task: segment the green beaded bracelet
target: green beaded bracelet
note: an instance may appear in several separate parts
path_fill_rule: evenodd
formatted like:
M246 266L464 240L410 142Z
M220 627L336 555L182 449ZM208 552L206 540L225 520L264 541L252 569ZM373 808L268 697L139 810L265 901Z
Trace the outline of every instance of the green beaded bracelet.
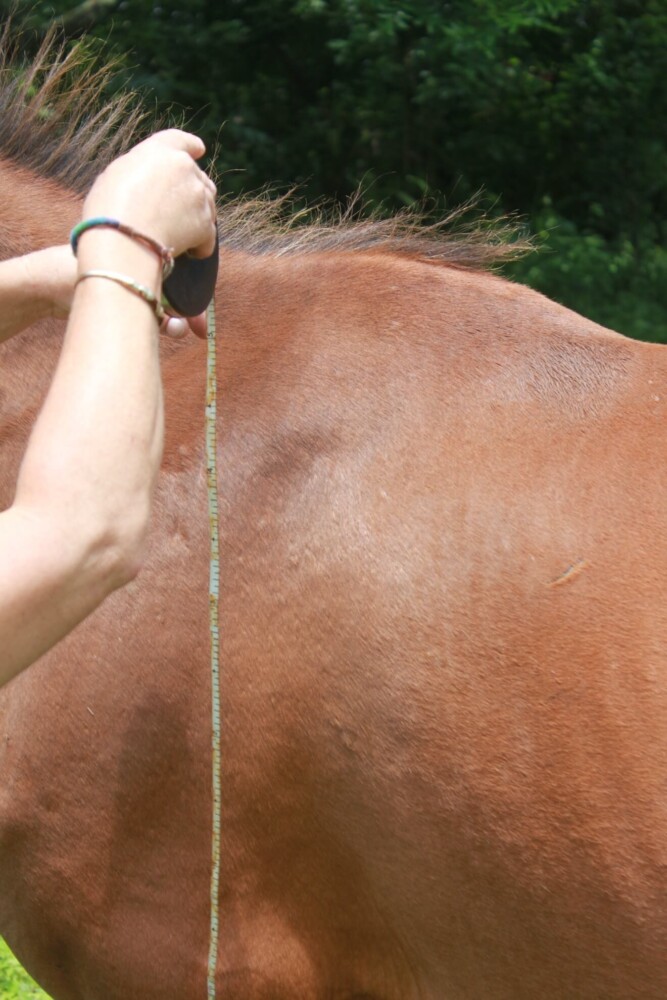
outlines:
M158 256L162 262L163 272L163 279L167 278L173 270L174 266L173 250L163 246L156 240L139 232L132 227L110 217L95 217L81 221L73 228L70 235L70 245L75 256L77 255L78 243L81 235L93 228L111 228L146 246Z

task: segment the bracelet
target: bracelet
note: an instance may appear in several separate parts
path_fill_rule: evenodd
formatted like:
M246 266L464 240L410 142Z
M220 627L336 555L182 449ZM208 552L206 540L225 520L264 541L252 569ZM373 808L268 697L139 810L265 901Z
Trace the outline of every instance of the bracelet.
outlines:
M93 228L111 228L146 246L158 256L162 262L163 274L163 279L170 275L174 267L174 260L173 249L162 246L158 241L137 231L132 227L110 217L93 217L77 224L72 230L70 236L70 244L73 252L76 257L79 239L82 234Z
M127 276L110 271L95 269L83 273L78 278L76 284L88 278L103 278L115 282L145 301L151 308L158 322L162 323L165 317L165 311L157 295L149 288L136 282Z

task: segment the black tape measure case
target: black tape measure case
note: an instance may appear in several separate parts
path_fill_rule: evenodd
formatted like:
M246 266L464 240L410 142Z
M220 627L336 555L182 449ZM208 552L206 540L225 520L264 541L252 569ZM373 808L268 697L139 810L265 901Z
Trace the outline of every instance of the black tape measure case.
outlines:
M194 317L205 311L213 298L218 271L219 259L219 241L217 235L214 252L208 258L196 258L184 253L176 258L173 271L163 283L163 295L170 307L178 314L185 317Z

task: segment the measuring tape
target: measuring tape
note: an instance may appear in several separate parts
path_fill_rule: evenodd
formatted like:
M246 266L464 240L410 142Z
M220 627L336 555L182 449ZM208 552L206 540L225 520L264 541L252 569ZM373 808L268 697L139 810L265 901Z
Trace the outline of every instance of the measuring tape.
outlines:
M215 980L217 961L219 926L219 897L221 838L221 729L220 706L219 631L219 531L216 444L216 420L217 398L215 307L213 298L207 309L206 447L206 461L210 538L209 615L210 631L212 702L212 784L213 806L212 837L212 861L210 895L210 932L207 983L207 1000L216 1000Z

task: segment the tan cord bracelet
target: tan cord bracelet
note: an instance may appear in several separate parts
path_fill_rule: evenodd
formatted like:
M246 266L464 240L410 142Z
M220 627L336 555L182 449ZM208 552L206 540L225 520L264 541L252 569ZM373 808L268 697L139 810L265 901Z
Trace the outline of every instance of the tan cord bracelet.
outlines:
M157 295L149 288L136 282L132 279L124 275L115 272L97 269L93 269L85 272L78 277L76 284L88 278L102 278L115 282L145 301L150 306L159 324L165 319L165 311Z

